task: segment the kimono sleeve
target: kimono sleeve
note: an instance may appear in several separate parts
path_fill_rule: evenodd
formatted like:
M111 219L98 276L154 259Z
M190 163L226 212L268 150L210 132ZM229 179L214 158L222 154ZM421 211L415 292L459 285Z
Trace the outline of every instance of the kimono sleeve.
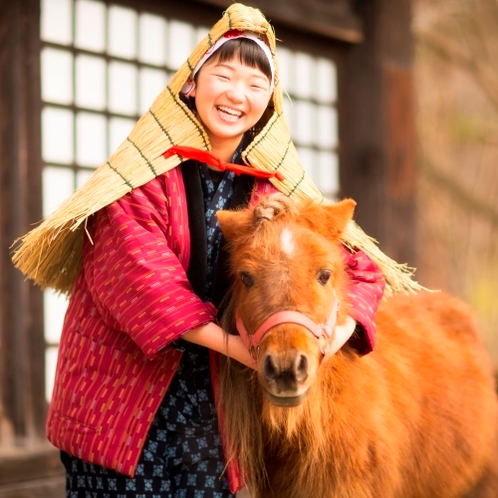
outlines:
M214 320L216 310L212 304L203 302L193 291L186 276L185 252L189 250L189 237L183 237L183 247L181 234L188 229L188 219L177 219L183 215L172 211L164 185L158 178L136 189L97 213L93 227L93 244L86 244L84 259L87 284L103 318L108 325L129 335L147 356L153 357L163 348L189 330ZM179 224L173 231L173 223ZM176 239L172 233L180 234Z
M359 250L351 252L344 246L344 256L346 263L346 269L350 277L350 284L348 290L348 296L351 306L351 316L356 320L357 324L355 331L349 342L358 352L361 356L367 354L373 350L375 345L375 335L376 331L375 318L376 313L385 288L385 280L381 271L377 265L363 252Z

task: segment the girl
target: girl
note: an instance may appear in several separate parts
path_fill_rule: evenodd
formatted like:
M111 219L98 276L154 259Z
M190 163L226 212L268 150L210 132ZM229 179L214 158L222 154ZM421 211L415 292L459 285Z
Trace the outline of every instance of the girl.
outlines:
M54 390L47 421L48 439L60 449L67 474L67 497L83 498L232 496L243 484L232 461L226 468L213 397L211 361L216 351L253 368L253 361L238 336L226 336L216 322L217 310L228 288L221 235L214 213L219 209L236 209L277 188L286 194L311 197L323 203L323 196L303 172L283 118L273 29L259 11L234 3L184 64L118 150L89 181L39 227L28 234L14 257L18 267L43 287L52 286L71 295L62 333ZM373 348L375 310L384 290L384 278L377 265L361 251L344 253L352 276L351 294L353 319L335 349L349 339L361 355ZM409 278L385 257L378 259L405 283Z

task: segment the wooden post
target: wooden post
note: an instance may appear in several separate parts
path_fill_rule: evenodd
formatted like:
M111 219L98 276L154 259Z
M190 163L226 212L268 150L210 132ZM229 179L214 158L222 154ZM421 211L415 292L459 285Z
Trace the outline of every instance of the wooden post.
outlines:
M13 265L9 248L15 239L29 230L33 223L41 219L40 87L39 62L40 57L39 44L40 0L0 0L0 240L0 410L0 447L25 447L45 439L44 430L46 411L44 380L44 351L42 293L33 287Z
M416 169L413 73L413 42L410 28L411 0L401 0L394 2L387 0L365 0L359 3L359 14L364 24L364 42L351 46L345 51L344 68L339 84L341 163L340 179L342 190L341 195L352 197L358 201L356 219L366 232L377 239L385 253L400 262L416 266Z

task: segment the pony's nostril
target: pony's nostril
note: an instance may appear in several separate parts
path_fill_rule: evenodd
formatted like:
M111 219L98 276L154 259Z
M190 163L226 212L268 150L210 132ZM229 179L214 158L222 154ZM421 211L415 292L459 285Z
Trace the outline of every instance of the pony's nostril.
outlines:
M302 354L297 358L296 367L296 379L297 381L301 381L305 380L308 375L308 360L306 356Z
M283 389L297 388L296 385L306 380L308 376L309 366L309 361L306 355L300 354L293 358L284 359L268 354L263 361L263 374L267 380L278 384Z
M268 379L273 380L276 378L277 374L277 370L275 365L271 356L267 356L264 361L264 365L263 368L264 374Z

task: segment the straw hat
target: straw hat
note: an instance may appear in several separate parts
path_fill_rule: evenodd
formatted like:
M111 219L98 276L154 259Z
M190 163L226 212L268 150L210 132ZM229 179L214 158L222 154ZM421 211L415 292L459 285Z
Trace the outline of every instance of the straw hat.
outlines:
M165 89L157 97L151 107L138 121L130 134L105 164L99 167L82 187L77 190L37 227L16 242L13 260L16 267L43 288L51 287L63 293L70 293L82 263L82 250L87 218L132 190L177 166L183 159L177 155L166 159L161 155L175 144L211 150L208 136L192 112L180 98L181 90L197 63L218 38L230 30L250 31L267 39L275 66L275 85L269 108L272 112L267 122L242 154L245 163L259 170L270 172L280 171L284 180L271 179L272 183L283 193L296 198L310 198L320 203L329 202L306 173L300 162L283 114L283 99L280 83L274 30L259 10L239 4L232 4L175 74ZM412 270L391 260L380 251L373 240L364 234L358 226L351 223L344 237L344 244L362 249L379 264L392 290L414 290L419 287L411 278Z

